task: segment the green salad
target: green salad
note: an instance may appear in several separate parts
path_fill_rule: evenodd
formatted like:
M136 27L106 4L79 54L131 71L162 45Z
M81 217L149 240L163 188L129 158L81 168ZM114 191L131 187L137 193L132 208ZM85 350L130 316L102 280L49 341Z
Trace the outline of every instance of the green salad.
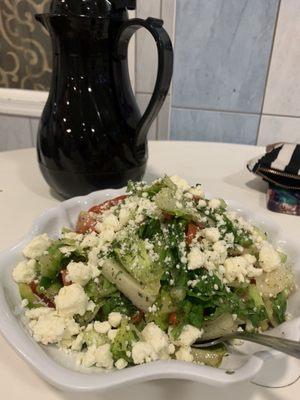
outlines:
M152 361L172 359L219 366L226 351L223 346L207 349L193 349L192 345L198 340L210 339L235 331L264 331L285 321L287 300L296 285L286 255L273 246L265 233L228 208L224 199L206 199L201 185L190 186L185 180L177 176L165 176L150 184L129 182L126 195L109 200L80 213L75 229L63 228L59 239L53 239L44 234L33 239L22 251L26 259L13 269L13 278L18 285L30 333L36 341L46 345L54 344L67 353L75 353L78 364L85 367L114 368L119 369Z

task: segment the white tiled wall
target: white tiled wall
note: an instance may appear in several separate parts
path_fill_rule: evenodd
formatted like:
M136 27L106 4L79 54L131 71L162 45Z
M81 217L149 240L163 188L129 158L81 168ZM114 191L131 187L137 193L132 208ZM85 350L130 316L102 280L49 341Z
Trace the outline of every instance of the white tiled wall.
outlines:
M19 117L7 115L0 115L0 151L19 149L31 147L33 146L33 140L31 126L30 122L30 118L26 117Z
M271 61L261 122L258 137L258 144L264 145L279 141L287 141L300 143L300 43L300 0L281 0L272 57Z
M142 112L146 109L151 97L155 83L157 72L157 52L155 43L151 35L145 30L141 30L137 33L136 46L136 91L138 103ZM137 17L142 18L153 17L163 19L165 23L164 25L174 44L175 12L176 0L137 0ZM161 111L151 127L149 134L150 139L157 139L164 140L169 139L170 131L170 96L169 94Z

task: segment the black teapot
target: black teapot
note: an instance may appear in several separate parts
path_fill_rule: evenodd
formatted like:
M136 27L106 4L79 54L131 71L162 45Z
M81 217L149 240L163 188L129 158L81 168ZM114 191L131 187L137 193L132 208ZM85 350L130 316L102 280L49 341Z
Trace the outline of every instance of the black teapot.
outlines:
M128 180L140 180L144 174L148 155L147 144L147 134L152 123L162 106L169 89L173 70L173 50L171 41L163 26L163 21L152 18L145 20L137 18L129 20L127 10L136 8L136 0L57 0L51 2L50 13L36 15L37 20L41 22L51 35L53 50L53 68L52 81L48 99L43 112L39 127L37 142L38 160L43 176L51 187L64 197L83 195L95 190L106 188L118 188L126 185ZM132 90L129 76L127 55L130 38L139 28L146 28L152 35L157 44L158 54L158 74L152 98L142 117Z

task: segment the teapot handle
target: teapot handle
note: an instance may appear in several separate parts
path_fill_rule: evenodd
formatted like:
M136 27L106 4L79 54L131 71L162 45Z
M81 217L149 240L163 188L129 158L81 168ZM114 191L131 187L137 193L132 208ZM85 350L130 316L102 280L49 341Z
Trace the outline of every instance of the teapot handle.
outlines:
M136 136L135 145L138 147L144 145L149 130L153 122L160 110L168 93L172 78L173 72L173 47L169 35L163 27L163 21L155 18L149 18L145 20L137 18L124 22L121 26L116 39L116 45L114 55L115 60L116 76L122 77L118 81L118 93L120 100L126 104L132 104L126 101L129 95L133 96L132 90L128 94L128 87L131 87L127 59L129 42L134 33L141 28L145 28L150 32L157 44L158 56L158 73L153 94L148 106L144 114L138 122L129 120L132 113L128 112L125 118L130 125L135 124Z

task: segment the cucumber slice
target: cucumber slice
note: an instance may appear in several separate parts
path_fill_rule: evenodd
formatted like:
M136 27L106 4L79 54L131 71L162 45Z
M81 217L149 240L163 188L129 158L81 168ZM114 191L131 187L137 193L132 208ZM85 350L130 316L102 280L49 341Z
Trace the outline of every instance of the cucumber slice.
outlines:
M39 298L34 294L30 286L26 284L22 283L19 283L18 285L20 296L22 300L27 300L28 302L27 308L36 308L45 306L41 303L41 302Z
M62 284L60 282L56 281L56 282L51 283L49 287L45 288L46 287L42 286L41 281L37 289L38 293L40 293L44 295L49 299L52 300L58 294L60 289L62 288Z
M194 362L199 364L204 363L205 365L217 368L220 366L224 356L226 355L227 351L225 346L223 345L219 345L217 346L204 349L195 349L193 348L191 352L194 358Z
M39 260L40 271L42 276L42 277L46 277L52 279L54 279L59 273L61 269L63 257L64 257L62 253L60 251L58 246L52 246L49 250L48 254L42 256Z

